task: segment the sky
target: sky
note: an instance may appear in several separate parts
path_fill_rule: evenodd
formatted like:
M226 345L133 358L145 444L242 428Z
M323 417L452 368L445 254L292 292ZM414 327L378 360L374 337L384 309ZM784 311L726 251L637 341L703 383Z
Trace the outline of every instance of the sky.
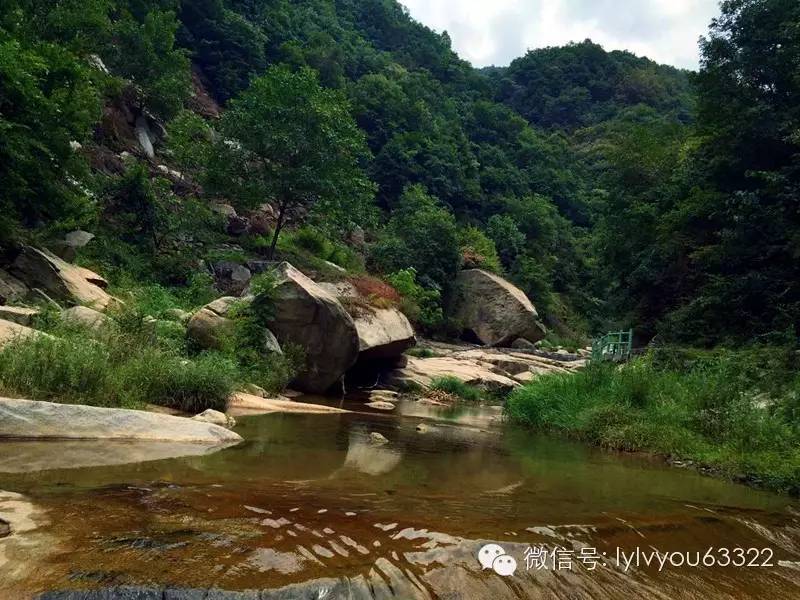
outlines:
M718 0L400 0L409 10L412 17L439 32L446 30L450 36L454 51L477 67L490 65L505 66L529 49L558 45L590 38L608 50L623 49L659 62L683 68L698 69L698 38L706 33L711 19L718 15Z

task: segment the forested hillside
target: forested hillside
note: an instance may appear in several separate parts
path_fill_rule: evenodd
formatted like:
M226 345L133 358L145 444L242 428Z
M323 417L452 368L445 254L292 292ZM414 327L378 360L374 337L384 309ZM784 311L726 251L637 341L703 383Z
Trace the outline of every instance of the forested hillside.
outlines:
M800 313L798 198L800 190L800 6L790 0L728 0L702 45L702 72L691 74L622 52L607 52L590 41L529 52L506 68L475 70L452 51L449 38L413 21L395 0L36 0L9 0L0 14L0 245L9 255L21 241L47 242L80 227L99 237L78 259L90 265L102 264L119 285L134 282L195 290L205 285L203 264L244 250L268 257L305 255L385 278L407 296L418 325L429 332L447 331L446 307L452 281L461 266L472 265L506 274L531 297L557 335L576 337L618 326L634 326L644 342L655 336L701 344L794 337ZM221 202L244 214L270 202L278 218L257 231L219 233L218 215L209 208ZM145 125L156 145L152 155L135 142Z

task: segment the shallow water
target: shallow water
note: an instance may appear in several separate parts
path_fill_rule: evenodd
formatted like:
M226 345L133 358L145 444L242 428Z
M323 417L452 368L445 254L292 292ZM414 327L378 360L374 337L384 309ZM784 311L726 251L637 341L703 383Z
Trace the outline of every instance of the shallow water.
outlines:
M26 542L0 555L0 598L24 598L48 590L140 585L263 590L298 584L314 597L481 598L800 598L800 506L790 499L665 466L658 460L609 453L503 426L496 409L446 409L406 401L395 414L275 415L242 418L237 429L247 441L217 453L128 464L0 474L0 489L21 493L36 508L36 528L18 537ZM749 567L626 566L617 564L617 552L685 552L702 556L710 548L771 548L773 566ZM505 577L480 567L477 551L491 540L517 561L516 574ZM369 433L380 432L390 441L384 445L372 444ZM537 559L542 549L559 552L545 561ZM16 449L0 443L0 458ZM760 564L770 556L765 552L754 561ZM596 563L580 559L597 555ZM44 450L36 449L39 465Z

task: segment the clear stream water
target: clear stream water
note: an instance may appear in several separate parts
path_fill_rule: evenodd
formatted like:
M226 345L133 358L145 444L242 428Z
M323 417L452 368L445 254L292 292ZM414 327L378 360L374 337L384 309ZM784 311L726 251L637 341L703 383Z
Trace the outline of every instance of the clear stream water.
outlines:
M30 505L33 526L12 545L0 543L0 599L32 598L42 591L140 585L232 590L263 590L295 585L285 597L344 598L613 598L800 598L800 505L793 500L666 466L657 459L608 453L566 441L539 436L504 425L496 408L444 409L407 401L398 408L401 414L269 415L240 418L237 428L246 442L211 454L119 465L35 470L14 468L14 455L37 456L30 464L45 465L68 450L57 442L0 443L0 472L0 489L21 494ZM694 561L711 547L718 562L725 562L718 548L740 549L757 548L760 554L746 554L747 561L771 566L656 566L616 564L617 552L679 552ZM502 576L478 563L478 550L488 542L498 543L518 564L514 575ZM121 455L119 444L80 442L82 448L69 450L70 464L92 464L92 458ZM383 433L389 443L376 446L369 433Z

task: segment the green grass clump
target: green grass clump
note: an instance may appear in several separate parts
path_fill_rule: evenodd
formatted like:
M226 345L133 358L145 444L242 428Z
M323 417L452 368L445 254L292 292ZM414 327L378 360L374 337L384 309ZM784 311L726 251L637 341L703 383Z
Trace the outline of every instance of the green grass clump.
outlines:
M108 347L92 339L74 336L59 338L43 336L24 341L18 340L4 346L0 354L0 388L4 393L20 394L30 399L43 399L61 398L67 401L104 405L112 403L106 395L108 376L113 361Z
M235 363L228 359L215 353L203 354L191 360L155 349L149 349L118 365L108 382L119 405L132 406L148 403L176 408L189 413L197 413L209 408L225 411L227 399L234 389L239 378L239 372Z
M426 347L413 347L404 352L408 355L418 358L432 358L437 356L435 352L431 349Z
M471 386L456 378L451 376L445 376L433 380L430 386L431 389L447 393L458 397L465 401L477 402L481 400L483 396L481 392L478 388Z
M148 403L161 405L192 413L211 408L224 410L226 400L242 377L235 363L223 356L208 354L188 358L168 348L166 344L146 343L134 336L114 331L95 333L64 327L54 336L15 341L0 350L0 392L32 399L133 408L139 408Z
M620 367L604 364L590 366L582 372L541 377L512 393L505 407L509 420L538 429L561 433L612 449L654 452L706 465L730 476L743 476L769 488L796 493L800 490L800 417L798 394L800 387L793 351L779 348L766 348L751 351L702 353L691 353L691 359L661 350Z

